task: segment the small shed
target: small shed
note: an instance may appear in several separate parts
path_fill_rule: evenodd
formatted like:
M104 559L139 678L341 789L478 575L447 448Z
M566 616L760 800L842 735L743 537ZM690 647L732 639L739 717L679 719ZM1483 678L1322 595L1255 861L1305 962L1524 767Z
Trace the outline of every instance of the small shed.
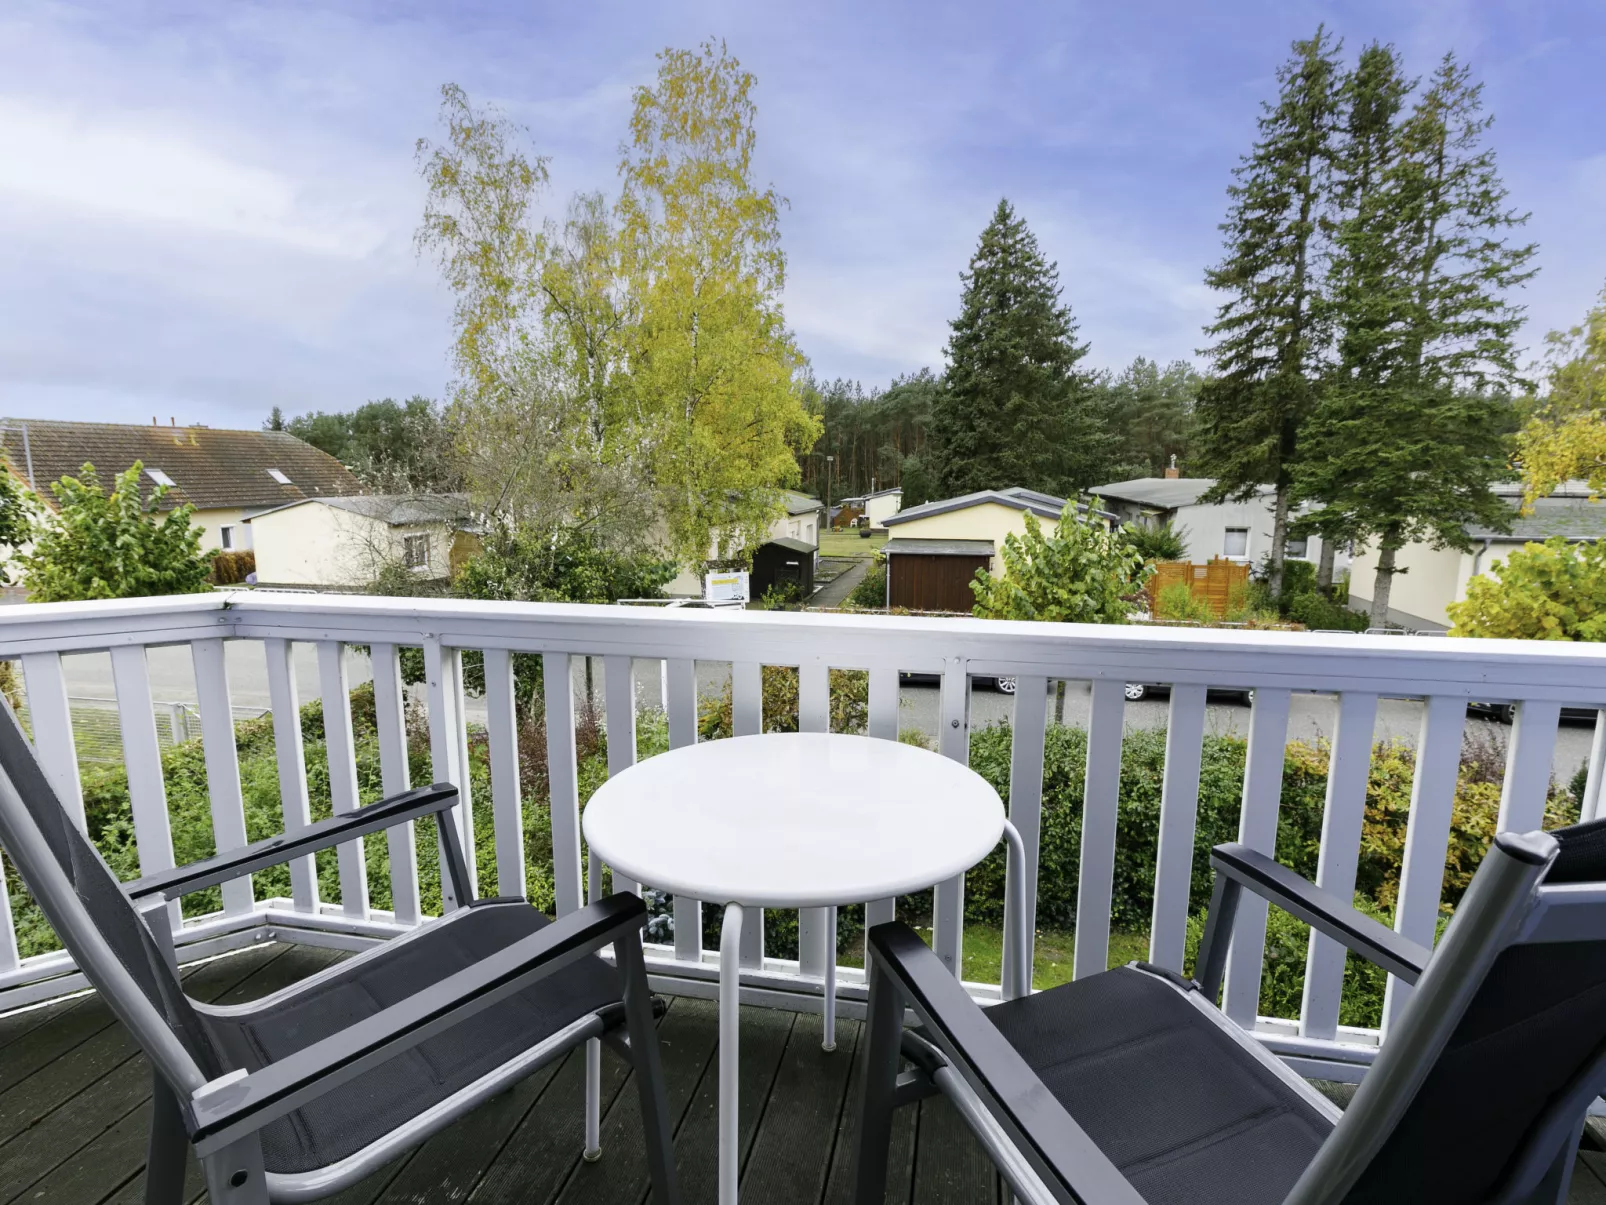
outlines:
M888 603L890 607L921 611L971 612L975 599L969 584L978 571L988 571L996 550L992 540L893 538L881 548L888 567Z
M796 586L798 600L807 600L814 592L813 576L816 546L803 540L789 537L776 537L762 544L754 552L750 580L750 594L754 600L761 598L772 589L783 590L789 585Z

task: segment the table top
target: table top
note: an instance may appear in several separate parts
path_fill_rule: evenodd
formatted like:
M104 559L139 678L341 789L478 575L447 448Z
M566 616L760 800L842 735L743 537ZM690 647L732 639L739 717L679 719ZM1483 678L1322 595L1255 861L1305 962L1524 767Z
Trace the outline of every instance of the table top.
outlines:
M586 803L583 824L586 841L617 874L656 888L706 901L766 907L819 907L875 900L929 887L979 863L1001 839L1005 815L998 793L977 773L952 759L899 742L839 734L795 733L749 736L705 742L656 755L610 778Z

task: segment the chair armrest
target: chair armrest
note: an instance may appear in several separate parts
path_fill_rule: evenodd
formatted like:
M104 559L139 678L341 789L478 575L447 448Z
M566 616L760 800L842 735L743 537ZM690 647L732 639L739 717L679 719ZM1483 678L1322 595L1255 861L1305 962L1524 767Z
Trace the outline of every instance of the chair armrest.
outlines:
M933 952L912 930L898 922L876 925L869 933L874 965L890 975L936 1045L1043 1179L1062 1183L1072 1198L1084 1205L1142 1205L1144 1199L1051 1093Z
M1315 885L1263 853L1239 843L1224 843L1212 849L1211 862L1217 874L1244 886L1410 985L1417 982L1431 957L1431 951L1352 907L1345 899Z
M229 881L298 857L424 816L444 811L457 804L458 789L450 783L437 783L430 786L416 788L312 824L300 830L249 844L204 860L147 876L124 884L124 891L133 901L160 892L169 899Z
M233 1142L470 1017L641 928L647 913L641 898L629 893L617 893L568 915L468 967L356 1023L256 1071L215 1082L182 1104L190 1137L204 1152Z

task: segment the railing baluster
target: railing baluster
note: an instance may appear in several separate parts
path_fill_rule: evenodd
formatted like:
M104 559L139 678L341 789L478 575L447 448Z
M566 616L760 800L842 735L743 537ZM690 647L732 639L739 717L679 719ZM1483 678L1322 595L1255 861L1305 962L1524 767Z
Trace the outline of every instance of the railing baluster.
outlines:
M1021 836L1025 854L1023 869L1025 905L1024 915L1014 916L1006 904L1001 985L1014 983L1016 936L1024 928L1028 963L1034 949L1044 756L1047 721L1047 677L1040 675L1019 675L1013 703L1011 762L1009 785L1009 818Z
M1120 779L1122 731L1124 720L1124 682L1114 679L1095 679L1091 688L1073 966L1074 979L1103 971L1107 968Z
M20 953L11 910L9 891L4 868L3 860L0 860L0 973L14 970L20 965Z
M570 654L549 652L543 656L543 670L556 910L559 917L582 907L581 866L577 759L576 754L573 674Z
M64 669L58 652L26 653L21 657L34 745L46 776L80 832L86 831L83 797Z
M1364 818L1377 708L1377 695L1347 691L1338 700L1336 727L1331 743L1316 884L1348 901L1353 897ZM1310 935L1300 1021L1301 1036L1329 1040L1336 1038L1347 953L1342 945L1313 929Z
M497 894L504 896L524 896L526 892L526 872L519 773L518 727L514 698L514 678L511 653L503 649L487 649L484 653L485 690L497 868ZM569 730L572 739L572 718Z
M1465 699L1453 696L1432 696L1427 700L1422 717L1395 920L1396 931L1430 949L1434 944L1466 716ZM1385 1034L1410 995L1410 987L1390 976L1385 993L1383 1028Z
M1287 688L1257 688L1252 708L1240 816L1239 841L1265 854L1274 855L1291 696ZM1253 1027L1257 1015L1268 908L1264 900L1246 891L1239 904L1228 959L1223 1005L1227 1017L1246 1029Z
M877 665L869 670L868 699L868 735L877 739L896 740L898 736L899 718L899 678L897 669L890 665ZM875 926L895 919L895 898L880 899L865 903L865 933Z
M963 764L968 764L968 714L970 685L966 660L956 658L947 660L941 683L938 744L940 753ZM936 885L933 894L933 951L955 977L962 977L964 873Z
M380 760L382 793L387 797L406 791L412 786L407 746L404 694L397 646L390 643L374 643L370 648ZM414 821L390 827L386 833L393 912L396 922L417 925L421 917Z
M757 735L762 732L762 668L758 662L735 662L732 667L733 736ZM744 922L743 937L751 930L761 931L761 926Z
M637 757L636 702L632 659L629 655L609 654L604 657L604 683L609 777L634 765ZM616 874L612 883L615 891L629 890L641 895L642 884L620 880Z
M269 638L264 641L282 812L287 835L298 832L310 824L310 812L298 699L291 641L279 638ZM315 859L309 854L290 860L293 906L296 911L314 913L320 907Z
M150 688L146 649L142 646L119 646L110 652L134 828L141 875L148 875L175 866L161 754ZM175 900L170 909L176 929L179 922L178 904Z
M191 646L214 835L217 851L226 852L248 843L224 643L220 637L192 641ZM230 914L248 913L254 909L252 879L248 876L222 884L223 912Z
M430 637L424 643L433 781L451 783L458 788L459 800L454 812L470 882L477 889L476 855L469 772L463 753L463 741L461 653L457 650L444 647L438 638ZM450 910L466 903L453 898L447 876L442 874L443 907ZM446 865L443 849L440 865Z
M1603 786L1606 786L1606 709L1597 711L1591 750L1587 766L1585 787L1581 807L1580 819L1585 821L1599 818L1602 814L1602 804Z
M824 979L827 965L835 959L835 935L831 909L810 908L798 910L798 943L800 971L803 975ZM829 669L822 660L803 661L799 669L799 731L806 733L825 733L829 731ZM758 911L753 909L744 914L744 930L749 922L747 917Z
M695 661L690 659L672 659L667 662L664 681L668 693L667 704L670 749L675 749L695 744L697 740L697 691ZM701 901L677 895L674 899L675 947L677 959L695 962L701 961L702 942ZM673 824L678 819L670 815L665 822Z
M1201 685L1173 685L1169 701L1149 956L1149 962L1179 973L1183 971L1196 827L1204 726L1207 708L1207 690Z
M351 720L348 677L343 643L325 640L317 643L320 686L332 808L335 816L353 812L360 806L355 759L355 744ZM362 838L340 843L336 848L343 912L349 916L364 918L368 916L369 900L364 843Z
M1552 701L1527 700L1518 704L1512 724L1496 831L1524 832L1542 828L1560 716L1560 704Z

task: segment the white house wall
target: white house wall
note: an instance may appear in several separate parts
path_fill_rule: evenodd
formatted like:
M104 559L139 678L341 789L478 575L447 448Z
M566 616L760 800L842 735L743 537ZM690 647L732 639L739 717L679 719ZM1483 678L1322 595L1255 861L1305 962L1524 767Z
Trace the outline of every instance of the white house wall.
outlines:
M314 502L261 515L253 520L257 580L263 584L354 589L370 583L386 563L402 564L408 535L427 535L430 541L428 569L419 575L435 579L448 574L451 534L444 523L395 528L378 519Z
M1394 576L1390 591L1389 622L1412 628L1446 629L1451 623L1446 609L1449 603L1464 596L1465 586L1471 575L1471 556L1451 548L1435 549L1423 543L1412 543L1399 550L1396 557L1398 571ZM1350 570L1350 604L1353 609L1368 609L1375 595L1377 552L1375 546L1367 546L1357 552ZM1487 569L1490 560L1486 556L1482 568Z
M865 513L872 528L883 527L886 519L901 510L901 493L889 493L869 498L866 504Z

